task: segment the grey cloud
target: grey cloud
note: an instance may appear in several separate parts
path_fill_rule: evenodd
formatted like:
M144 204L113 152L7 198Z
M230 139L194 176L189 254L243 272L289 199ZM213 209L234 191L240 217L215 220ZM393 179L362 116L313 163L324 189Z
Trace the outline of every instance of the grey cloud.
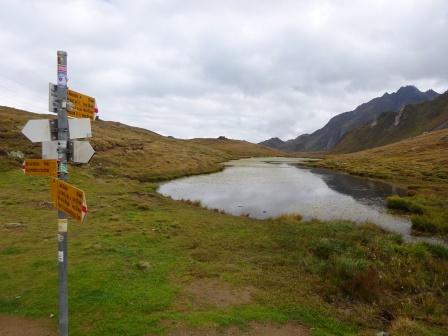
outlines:
M47 105L47 82L55 79L55 52L60 48L69 52L69 85L76 90L96 96L102 118L121 121L177 137L225 136L260 141L273 136L288 138L320 128L334 115L354 108L362 102L407 84L415 84L421 89L433 88L442 92L448 88L448 69L445 64L448 50L448 4L441 0L359 1L254 1L123 1L29 1L24 4L5 0L0 5L0 42L3 46L0 67L0 103L44 113Z

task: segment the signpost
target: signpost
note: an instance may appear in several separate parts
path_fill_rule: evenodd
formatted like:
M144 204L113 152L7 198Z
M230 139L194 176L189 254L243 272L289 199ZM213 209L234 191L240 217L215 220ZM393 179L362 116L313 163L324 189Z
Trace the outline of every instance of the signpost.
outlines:
M67 112L68 116L78 118L87 118L92 120L96 120L96 115L98 111L96 104L95 98L89 96L75 91L67 88L67 99L69 103L67 106ZM49 82L49 112L57 112L57 85Z
M40 120L29 120L21 131L31 142L45 142L57 139L58 129L58 124L59 120L57 119L53 120L44 119ZM83 118L81 119L67 119L69 132L70 132L70 139L86 138L92 136L91 129L90 119Z
M22 169L26 175L37 176L46 176L57 177L58 173L58 161L53 159L26 159L22 166Z
M41 120L29 120L22 129L22 133L32 142L38 142L49 141L53 140L51 129L50 120L45 119Z
M42 142L42 158L45 159L53 159L57 160L58 158L58 154L57 150L58 146L58 141L44 141L46 142Z
M94 150L88 141L82 141L76 140L71 142L71 154L72 152L71 158L73 163L88 163L95 152Z
M91 97L75 91L68 89L67 93L68 99L70 103L68 111L68 115L78 118L89 118L94 121L96 116L97 111L95 99Z
M51 176L51 194L54 205L58 211L58 257L59 279L59 336L68 336L68 316L67 263L67 230L68 222L67 215L82 223L87 213L86 197L83 191L66 182L68 178L68 162L77 163L88 163L95 152L88 141L72 140L92 137L90 121L95 120L97 111L95 99L68 89L67 84L67 53L63 51L57 51L57 85L50 83L49 88L49 111L57 113L57 119L49 120L45 119L28 121L21 131L31 142L42 142L42 159L27 159L22 167L26 175L41 176ZM69 120L68 116L75 117Z
M87 207L85 195L83 191L62 180L56 178L52 178L51 183L51 191L52 199L57 209L64 212L81 223L82 223L87 213Z

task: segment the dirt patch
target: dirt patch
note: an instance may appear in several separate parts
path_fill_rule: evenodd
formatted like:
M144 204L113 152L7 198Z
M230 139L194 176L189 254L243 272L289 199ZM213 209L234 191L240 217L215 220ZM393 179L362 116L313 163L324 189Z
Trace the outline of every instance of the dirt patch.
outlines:
M309 329L293 322L289 322L283 325L279 325L271 323L253 322L248 327L242 329L234 326L225 328L223 327L207 327L199 328L177 327L172 329L167 332L167 336L305 336L309 334Z
M0 335L3 336L56 336L57 334L56 328L51 321L44 319L28 319L20 317L10 316L4 315L0 315Z
M226 307L250 303L252 301L252 297L255 292L255 288L251 287L235 288L224 282L218 279L199 279L201 280L196 280L185 287L183 294L189 303L195 306L207 306Z

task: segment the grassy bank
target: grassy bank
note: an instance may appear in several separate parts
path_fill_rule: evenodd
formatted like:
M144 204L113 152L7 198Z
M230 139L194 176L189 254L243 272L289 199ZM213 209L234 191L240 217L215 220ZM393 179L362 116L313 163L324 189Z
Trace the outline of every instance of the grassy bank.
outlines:
M423 134L417 137L385 146L350 154L338 155L328 155L323 160L309 163L313 166L329 168L345 171L351 174L368 177L384 179L402 186L408 190L408 196L400 199L396 197L392 198L388 203L391 209L397 210L412 215L413 228L415 233L437 235L448 238L448 129Z
M445 335L448 331L447 283L445 277L448 272L448 250L441 248L404 244L398 236L381 232L373 225L357 227L345 222L301 222L300 216L284 216L276 220L261 221L225 215L190 204L163 198L155 192L156 185L123 178L96 177L93 169L73 168L71 181L86 191L90 212L87 222L81 225L71 221L69 231L70 320L72 335L98 335L199 334L205 330L212 335L234 328L246 332L255 323L269 323L279 325L293 321L311 335L368 335L381 330L393 330L395 335ZM0 221L0 312L28 316L47 316L57 313L56 229L55 211L49 208L49 187L46 178L25 177L16 169L0 174L0 210L4 215Z
M221 163L229 160L253 156L280 156L285 154L265 147L242 141L228 139L184 140L163 136L147 130L109 121L95 121L92 125L93 138L89 139L96 152L94 159L86 167L94 172L95 176L126 177L139 180L143 182L166 180L182 176L212 172L222 169ZM41 118L52 119L54 115L37 114L11 108L0 106L0 171L12 169L22 162L22 158L13 157L15 153L23 154L25 158L41 158L41 147L40 143L33 144L21 134L21 129L28 120Z

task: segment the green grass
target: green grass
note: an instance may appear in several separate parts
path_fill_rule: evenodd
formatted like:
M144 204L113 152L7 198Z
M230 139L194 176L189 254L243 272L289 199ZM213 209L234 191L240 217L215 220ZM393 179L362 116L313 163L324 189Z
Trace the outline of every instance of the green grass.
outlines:
M448 296L446 286L448 262L444 248L421 244L404 244L397 235L384 233L372 225L357 227L350 223L341 221L328 222L304 221L297 214L261 221L243 217L233 217L204 209L195 204L170 200L157 194L155 184L121 178L97 177L87 168L71 169L70 181L86 191L90 212L84 225L69 221L69 279L71 335L130 335L165 334L171 320L193 329L202 326L237 326L245 330L251 321L270 321L282 324L291 320L312 328L311 335L348 335L367 334L393 327L400 331L396 335L408 335L400 329L424 330L428 335L441 335L447 331ZM40 204L50 199L48 179L23 176L18 170L0 174L0 210L4 215L0 221L0 312L35 317L44 317L57 312L56 212ZM235 288L255 288L252 302L225 307L197 304L194 299L185 296L185 288L190 282L216 279ZM392 312L396 319L411 319L416 322L395 326L382 321L381 316L383 309ZM27 224L25 228L7 229L2 225L11 222ZM142 261L150 265L146 270L137 266Z
M425 207L417 203L413 200L409 198L404 198L399 196L393 195L395 196L389 196L387 199L387 204L388 208L393 209L400 210L411 213L416 214L424 214L425 212Z
M395 335L443 335L448 333L447 252L446 247L423 244L405 244L398 235L385 233L369 223L360 227L344 221L304 221L298 214L287 214L278 218L260 221L244 217L234 217L202 208L194 202L176 202L157 194L155 181L181 176L221 170L220 162L244 156L279 154L244 142L212 139L187 141L165 138L154 133L111 122L95 122L93 145L98 153L89 165L70 169L70 182L85 191L90 212L84 225L69 221L69 294L71 335L164 335L173 322L191 328L236 326L245 331L253 321L282 323L293 321L310 328L310 335L370 335L381 330L390 330ZM31 144L18 134L24 122L35 115L0 107L0 212L0 313L44 318L57 313L56 211L49 208L49 179L23 176L19 170L20 160L8 158L7 153L18 149L28 157L39 156L39 146ZM420 216L445 216L446 209L444 147L434 145L438 160L430 160L417 150L422 141L416 141L410 160L381 161L376 154L367 158L375 159L375 166L365 158L343 164L333 160L334 168L348 167L349 171L369 176L393 178L405 176L415 195L399 203L412 210L418 204L424 211ZM205 303L187 291L189 284L198 282L204 286L210 279L237 291L253 290L251 301L227 305ZM8 229L5 223L24 223L24 227ZM414 152L422 156L413 168L409 163L417 162ZM393 315L392 322L383 317Z
M445 222L444 219L435 215L416 215L411 217L412 225L412 229L420 232L433 233L431 234L440 233L448 233L448 223Z

